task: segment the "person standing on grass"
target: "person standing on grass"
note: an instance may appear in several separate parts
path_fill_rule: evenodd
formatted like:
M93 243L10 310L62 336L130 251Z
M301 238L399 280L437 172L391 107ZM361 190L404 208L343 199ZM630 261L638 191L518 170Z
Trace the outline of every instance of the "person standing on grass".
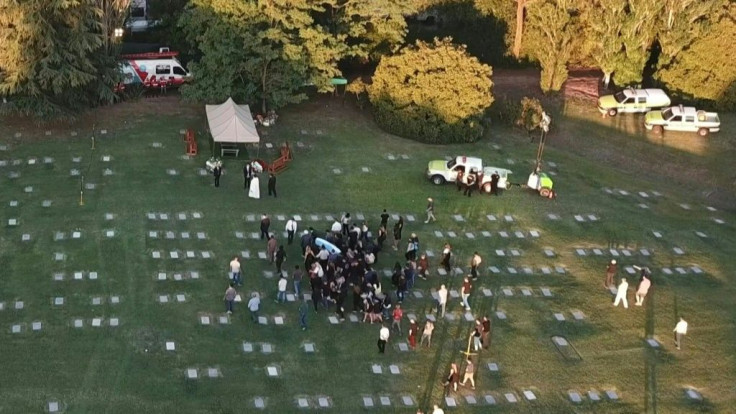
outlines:
M250 181L252 177L252 168L250 162L246 162L243 168L244 182L244 188L246 191L249 190Z
M292 274L294 289L295 295L297 299L299 299L301 295L301 282L303 277L303 273L300 269L299 265L295 265L294 270Z
M643 271L641 279L635 295L635 301L636 299L635 306L642 306L645 298L651 285L651 281L649 278L647 273Z
M310 230L304 230L301 237L300 238L300 244L302 251L303 256L306 252L307 247L311 246L312 241L312 237L310 232L308 231Z
M482 259L480 255L477 251L475 251L470 263L471 271L471 276L474 281L478 278L478 268L482 262Z
M235 299L237 295L237 293L234 287L234 283L230 283L229 287L227 288L224 296L224 300L226 303L226 308L227 314L232 314L233 312L233 308Z
M431 220L432 222L436 221L436 219L434 215L434 202L433 198L429 197L428 196L427 201L428 203L426 208L427 218L425 222L425 224L429 223Z
M432 335L434 328L434 323L430 320L428 319L425 324L420 342L420 345L423 345L426 339L428 348L431 347L431 341Z
M482 346L481 344L482 332L482 325L480 321L476 319L475 324L474 330L471 332L470 336L473 340L473 347L476 352L481 350Z
M482 320L482 341L484 349L489 349L491 342L491 330L492 328L491 321L488 316L484 316Z
M473 191L476 185L476 173L474 169L471 169L469 174L467 174L466 179L466 184L465 189L463 194L469 197L471 197Z
M274 174L270 172L268 182L268 194L269 196L273 195L275 199L277 197L276 188L276 178Z
M434 404L433 409L431 414L445 414L443 409L441 408L436 404ZM419 414L418 412L417 414Z
M279 303L283 303L286 302L286 293L288 282L286 278L282 273L279 278L277 283L278 291L277 298L275 302Z
M275 259L277 271L281 276L282 273L282 266L285 261L286 261L287 257L283 244L282 246L281 244L275 254Z
M617 293L614 301L613 306L618 307L619 302L623 302L624 309L628 309L627 292L628 288L628 284L626 278L622 278L620 284L619 284Z
M390 216L387 212L386 208L385 210L384 208L383 211L381 215L380 216L381 218L380 223L380 227L382 227L385 229L387 229L388 225L388 220Z
M459 378L459 373L457 365L453 362L450 367L450 371L449 372L444 383L445 387L451 390L456 392L458 384Z
M464 170L460 169L457 174L456 181L457 190L458 192L462 191L464 184Z
M683 336L687 334L688 324L681 316L680 319L676 326L673 330L675 339L675 342L677 350L681 350L681 340Z
M278 246L277 241L274 235L270 235L268 236L267 247L267 261L268 259L271 264L273 264L275 259L275 254Z
M463 379L460 385L465 386L466 382L470 381L472 390L473 389L474 391L475 387L474 374L475 368L471 358L469 356L466 361L466 364Z
M394 224L393 233L393 250L398 250L398 246L400 241L401 241L403 228L403 216L399 216L399 220Z
M215 187L219 187L220 183L220 178L222 173L222 169L219 163L216 163L213 169L214 181Z
M495 172L491 175L491 195L499 196L498 188L498 184L500 179L500 177L497 171L493 171Z
M437 293L438 295L438 300L437 313L440 314L440 317L444 317L445 315L446 308L448 296L448 291L443 283Z
M379 353L385 353L385 348L390 336L390 332L388 328L383 323L382 325L379 332L379 338L377 344L379 351Z
M462 287L461 292L462 303L466 311L470 311L471 310L470 306L468 302L468 299L472 289L472 285L468 277L465 277L463 283Z
M260 223L260 232L261 232L260 236L261 240L270 238L269 237L270 219L266 214L262 214L261 220Z
M298 308L299 316L299 320L300 326L302 330L306 330L307 328L307 315L309 307L306 300L302 300L300 303L299 310Z
M418 333L418 326L415 320L414 319L410 319L410 324L408 334L408 341L411 348L414 349L416 348L416 337Z
M287 222L285 226L285 230L287 233L287 244L289 245L293 244L294 236L297 230L298 224L294 217L291 217Z
M426 280L429 273L429 262L426 254L422 253L424 254L421 254L419 259L417 262L417 268L416 270L417 274L421 279Z
M242 286L241 269L241 265L237 256L235 256L229 264L230 268L231 278L232 282L238 285L238 286Z
M253 292L247 306L250 312L251 318L253 322L258 323L259 312L260 308L260 300L258 292Z
M451 268L450 261L452 254L452 248L450 244L446 242L443 248L442 257L440 265L444 268L446 272L449 272Z
M402 334L401 323L401 322L403 315L403 311L400 304L397 304L394 309L393 311L392 318L392 330L396 329L400 335Z
M604 284L604 288L608 289L612 286L614 286L614 278L616 274L617 270L617 263L615 259L610 261L606 268L606 278Z

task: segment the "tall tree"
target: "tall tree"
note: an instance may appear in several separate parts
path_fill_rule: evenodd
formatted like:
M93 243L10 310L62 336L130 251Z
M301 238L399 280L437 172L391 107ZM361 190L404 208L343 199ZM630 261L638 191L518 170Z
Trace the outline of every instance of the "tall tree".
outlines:
M482 133L480 118L493 101L492 93L491 68L468 54L463 46L454 45L450 38L427 43L418 40L415 46L405 48L399 54L382 59L367 90L370 101L376 109L376 118L381 125L392 132L422 141L438 143L459 142L471 142L477 140Z
M662 9L662 0L629 0L627 13L620 31L620 36L623 46L625 58L616 60L616 66L613 70L616 74L616 81L618 85L626 85L640 83L643 77L643 72L650 55L651 47L657 34L657 19Z
M315 23L313 15L325 12L319 0L193 0L191 5L182 16L180 22L190 41L202 53L202 59L191 64L194 82L182 88L182 92L187 99L206 101L221 101L229 96L250 101L260 101L262 111L307 99L301 87L312 84L320 91L332 91L331 79L340 74L336 64L346 49L344 36L331 34L327 28Z
M492 15L505 23L507 27L506 44L512 48L512 55L518 59L521 57L522 49L522 41L524 14L526 8L530 0L521 0L517 2L513 0L473 0L476 9L486 15ZM522 25L516 24L521 19Z
M721 108L732 110L736 109L736 48L724 46L732 44L736 36L736 4L732 4L726 13L720 14L719 18L713 22L711 29L703 36L696 39L684 50L677 54L669 64L659 69L657 73L658 80L666 85L673 92L688 97L712 101Z
M338 35L344 35L347 43L350 47L348 53L352 55L377 60L380 56L397 51L403 44L407 31L406 16L417 13L419 5L418 0L374 0L370 1L354 0L323 0L326 8L326 18L333 34Z
M529 52L533 57L539 61L542 68L540 86L544 92L559 91L568 76L567 64L572 53L576 34L579 30L577 11L573 0L544 0L528 10L527 21L527 41Z
M707 34L708 30L713 27L713 22L717 22L723 14L727 13L728 0L664 0L662 9L658 19L659 24L657 37L661 50L658 62L658 67L665 67L670 64L675 57L697 39Z
M60 0L51 2L43 0L4 1L0 13L0 93L9 103L2 109L43 117L71 115L87 107L113 101L112 89L119 76L114 59L105 45L110 35L103 30L103 10L97 0Z
M625 54L620 36L628 13L628 0L596 0L588 2L583 2L581 21L584 25L585 39L589 46L589 53L604 74L604 86L608 87L613 72L622 64Z

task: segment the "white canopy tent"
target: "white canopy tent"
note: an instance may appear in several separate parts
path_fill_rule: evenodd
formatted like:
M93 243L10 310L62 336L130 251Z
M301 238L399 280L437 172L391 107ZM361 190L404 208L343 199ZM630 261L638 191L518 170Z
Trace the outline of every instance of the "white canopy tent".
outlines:
M237 144L248 144L253 143L258 144L260 139L248 105L237 105L232 98L228 98L228 100L222 104L218 105L206 105L206 113L211 134L215 142Z

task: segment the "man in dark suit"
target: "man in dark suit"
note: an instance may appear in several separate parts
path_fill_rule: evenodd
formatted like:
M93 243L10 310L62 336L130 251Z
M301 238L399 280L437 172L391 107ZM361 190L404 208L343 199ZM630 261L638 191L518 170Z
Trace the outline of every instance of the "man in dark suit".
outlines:
M498 184L500 177L497 171L493 171L495 172L491 175L491 195L495 195L497 196L499 195L498 190Z
M215 187L219 187L220 177L222 172L221 168L222 167L218 164L214 166L213 172L215 183Z
M274 174L270 172L268 182L268 196L272 195L276 198L277 197L276 188L276 178Z

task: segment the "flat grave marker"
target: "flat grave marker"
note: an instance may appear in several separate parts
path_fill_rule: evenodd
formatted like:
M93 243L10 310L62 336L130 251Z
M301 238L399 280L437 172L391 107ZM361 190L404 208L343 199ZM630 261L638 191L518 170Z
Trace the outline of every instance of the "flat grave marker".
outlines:
M16 310L20 310L24 309L24 302L22 301L16 301L14 304L14 309Z
M275 366L268 366L267 369L267 375L270 377L278 377L279 375L279 371L277 367Z
M381 405L385 407L387 406L391 406L391 404L390 397L386 396L380 396L379 399Z
M368 408L372 407L374 406L374 402L372 397L368 396L363 396L363 405Z
M81 319L74 319L73 322L73 326L76 328L82 328L84 324L84 321Z
M484 396L484 400L486 404L490 405L494 405L496 404L496 400L495 399L492 395L488 394Z
M174 351L176 350L176 346L174 342L170 341L167 341L165 345L165 349L168 351Z
M109 324L111 327L115 327L119 326L119 318L115 317L113 317L109 319Z
M457 404L454 397L450 396L446 396L445 399L445 405L450 408L453 408L457 406Z
M518 401L518 400L515 394L511 393L505 393L504 396L509 403L517 403Z
M198 373L197 369L193 368L189 368L188 370L187 368L186 374L188 379L197 379L198 377Z
M211 318L208 316L200 316L200 323L203 325L210 325L211 323Z
M535 401L537 398L533 391L529 390L525 390L524 389L523 394L527 401Z
M415 404L414 399L412 396L408 395L403 395L401 398L402 402L404 406L412 406Z
M49 402L48 401L47 408L49 413L56 413L60 411L60 407L59 402L53 401Z
M582 402L582 398L580 394L576 391L568 391L568 396L571 402L576 403L580 403Z
M596 390L589 390L587 394L589 399L594 402L600 401L601 398L599 392Z
M254 404L255 408L260 409L262 409L266 407L265 399L262 397L255 397L254 400Z
M612 390L605 390L605 393L606 395L609 400L615 401L619 399L619 397L616 391L611 389Z
M688 399L699 402L703 400L703 396L696 390L692 388L688 388L685 390L685 394Z
M92 321L92 326L95 327L101 327L102 325L102 318L93 318Z
M20 333L22 329L22 326L18 324L15 324L11 326L11 333Z

